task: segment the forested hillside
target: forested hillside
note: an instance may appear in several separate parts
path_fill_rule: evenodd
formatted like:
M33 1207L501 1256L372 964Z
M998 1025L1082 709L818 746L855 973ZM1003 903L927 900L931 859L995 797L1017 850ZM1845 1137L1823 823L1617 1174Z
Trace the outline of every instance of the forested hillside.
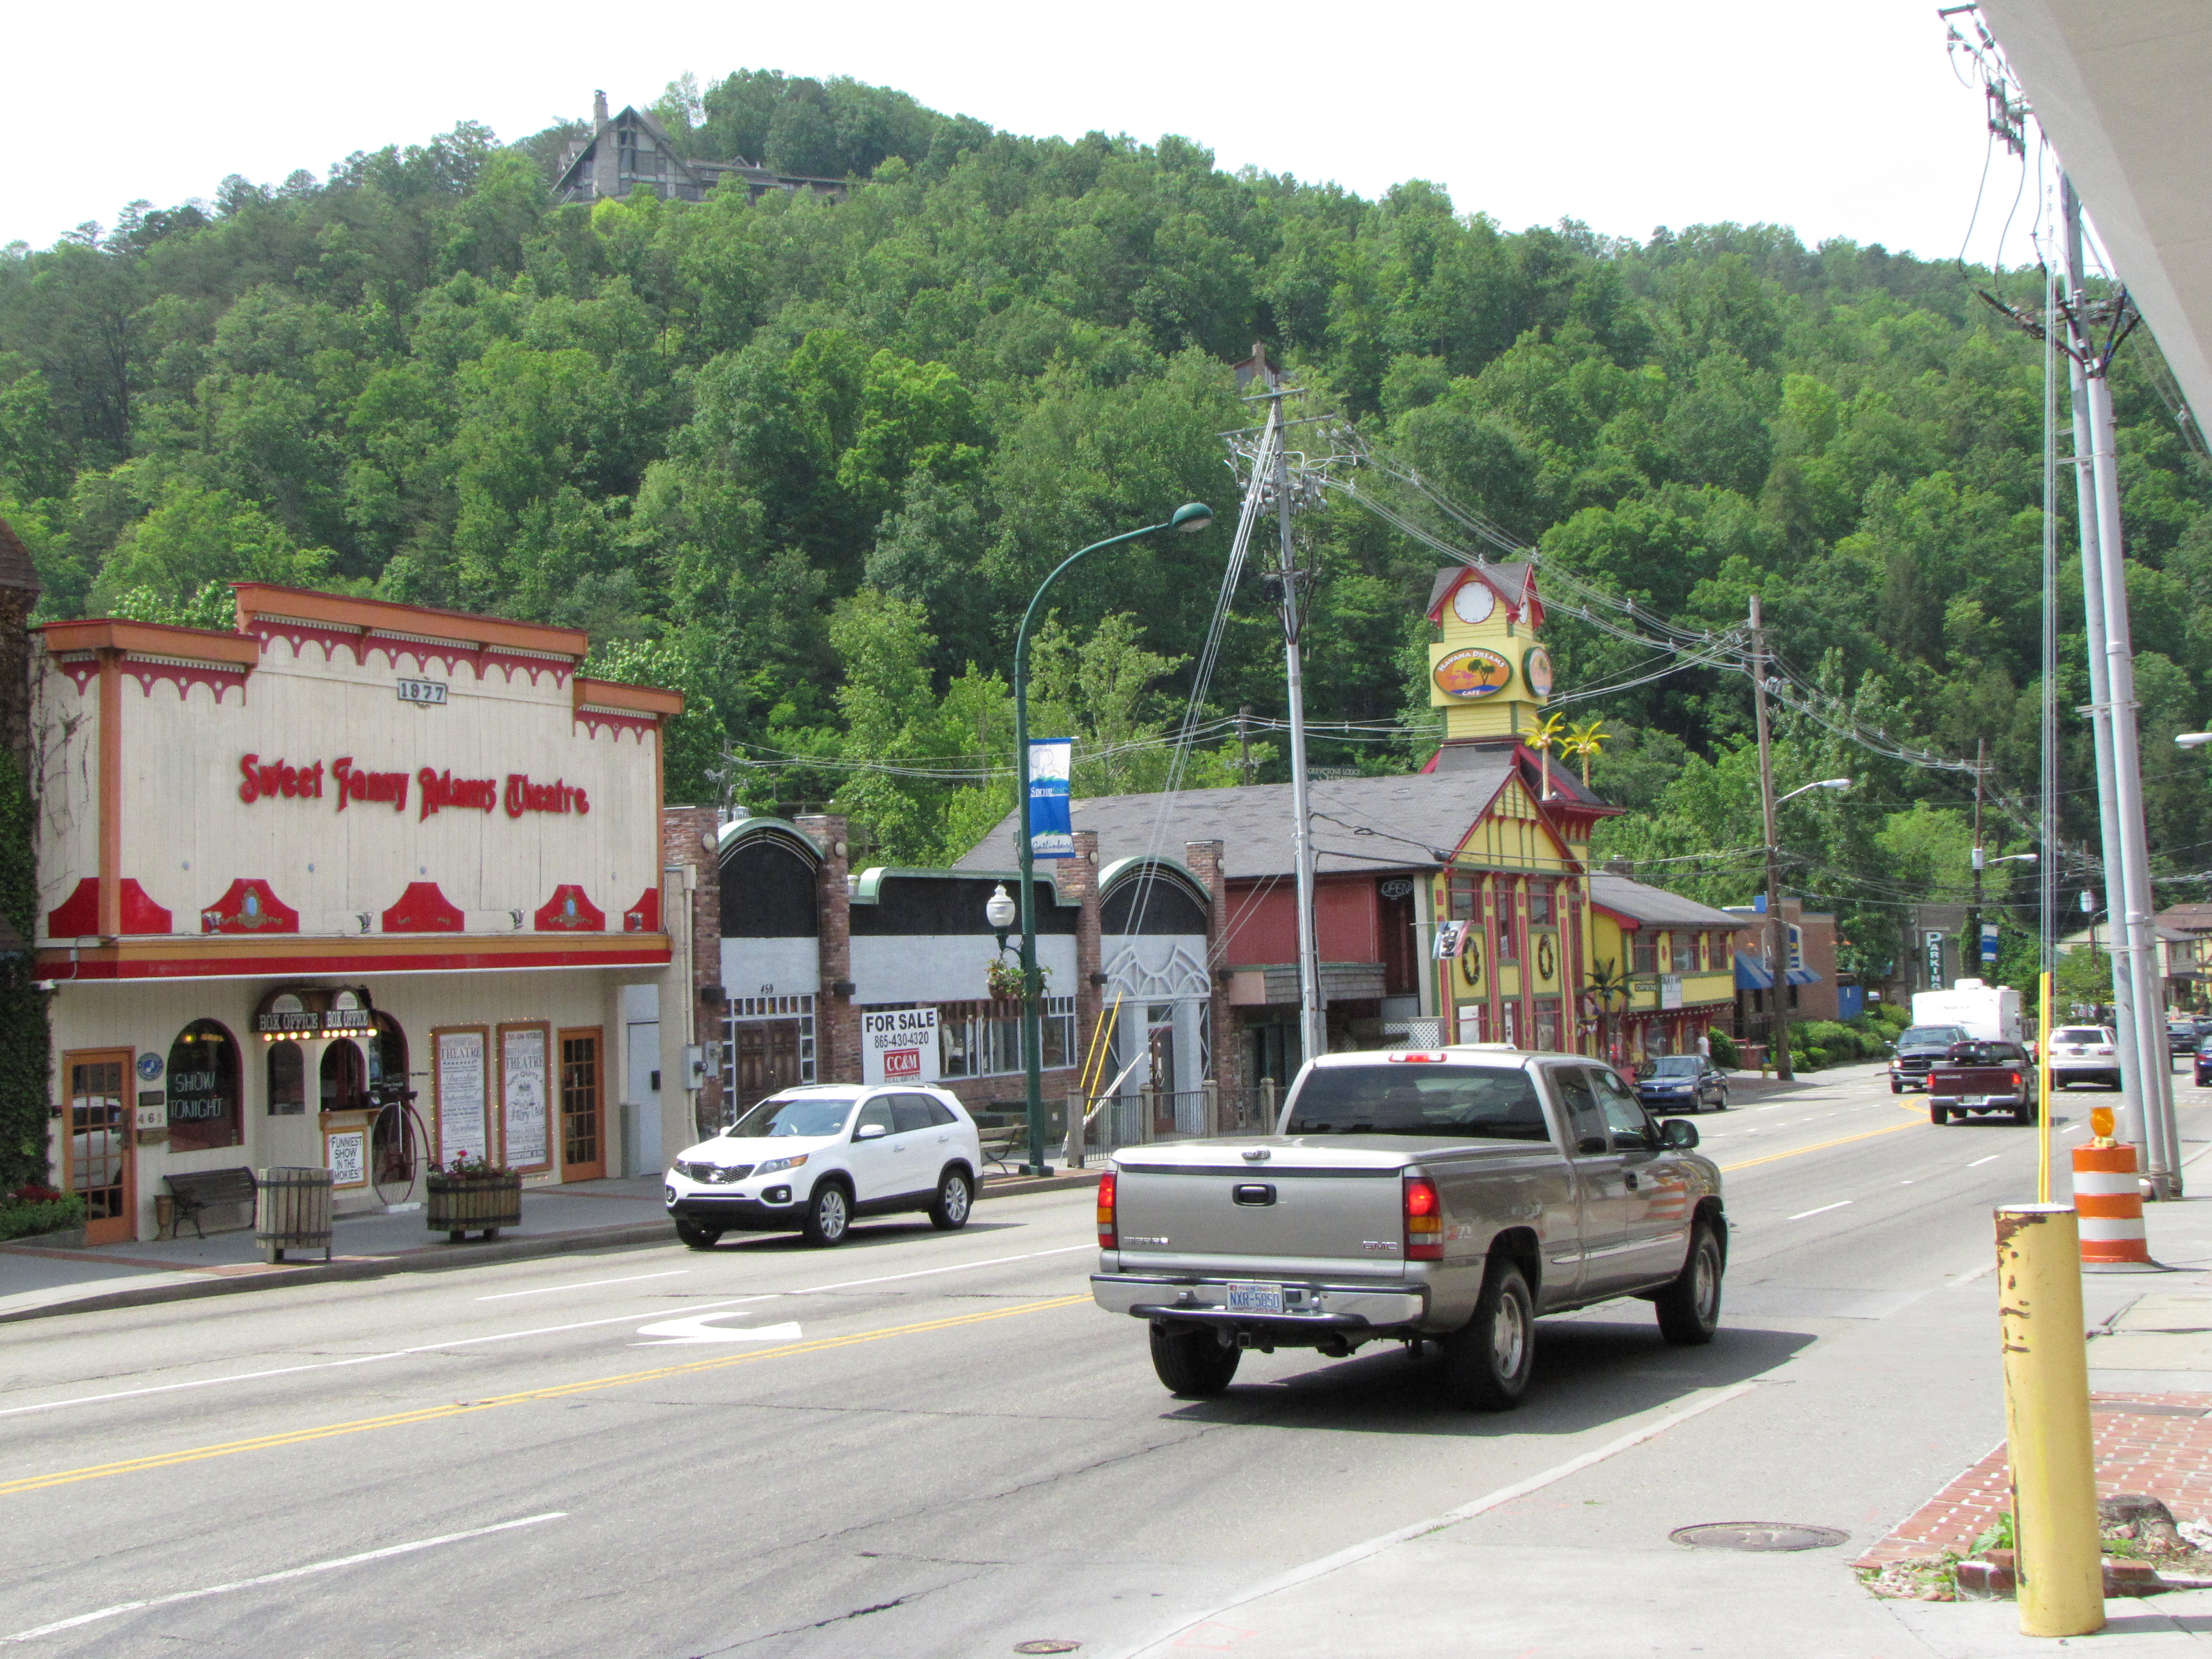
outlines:
M851 195L552 207L547 186L569 125L505 147L477 126L265 185L230 178L210 203L127 208L114 225L0 258L0 504L45 573L47 613L215 618L225 580L249 576L579 624L601 639L604 672L676 682L693 694L670 798L839 801L890 860L957 852L1008 798L947 770L1009 757L1004 672L1014 622L1040 576L1073 548L1203 498L1230 518L1237 490L1220 434L1249 421L1228 366L1264 341L1309 392L1297 413L1343 415L1373 447L1593 582L1686 626L1732 627L1758 587L1784 654L1895 736L1955 757L1985 738L2002 787L2024 796L2035 779L2042 353L1973 296L1989 276L1843 243L1807 250L1784 228L1719 226L1615 242L1575 225L1510 232L1418 181L1374 201L1281 176L1225 174L1188 141L1027 140L878 88L753 73L663 97L659 117L693 153L855 179ZM1071 575L1039 660L1042 719L1113 752L1078 773L1081 790L1154 787L1206 627L1227 539L1224 530L1117 549ZM2176 876L2205 862L2212 795L2166 738L2205 714L2212 593L2212 489L2150 384L2142 336L2117 375L2154 843ZM1749 892L1755 829L1741 676L1698 668L1578 706L1617 732L1596 780L1639 811L1606 832L1650 877L1730 902ZM1901 898L1963 877L1962 780L1869 756L1790 716L1785 781L1849 772L1860 788L1792 803L1785 831L1804 890L1850 906L1868 966L1892 955ZM1322 575L1308 636L1310 709L1318 721L1418 719L1419 611L1438 556L1345 500L1301 520ZM1207 704L1280 714L1279 638L1256 581L1240 597ZM1651 651L1559 618L1551 632L1564 689L1666 665ZM1398 768L1426 754L1419 735L1324 747L1322 763ZM2083 724L2068 714L2069 836L2094 838ZM2065 611L2068 709L2085 700L2075 581ZM1434 507L1370 474L1364 483L1442 532ZM726 742L750 759L807 758L710 780ZM1234 744L1201 756L1188 782L1233 780Z

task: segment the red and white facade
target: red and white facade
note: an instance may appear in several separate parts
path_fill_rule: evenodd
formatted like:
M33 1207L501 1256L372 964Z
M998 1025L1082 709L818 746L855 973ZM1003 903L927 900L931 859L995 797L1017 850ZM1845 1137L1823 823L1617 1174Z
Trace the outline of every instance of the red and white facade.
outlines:
M677 694L585 678L581 632L255 584L239 584L237 629L223 633L106 619L47 624L33 651L33 730L40 805L39 977L52 983L54 1169L91 1204L94 1238L152 1237L164 1175L240 1166L327 1165L337 1172L340 1211L371 1203L369 1093L404 1072L437 1157L488 1156L550 1182L612 1172L624 986L658 985L671 960L660 899L661 723L682 708Z

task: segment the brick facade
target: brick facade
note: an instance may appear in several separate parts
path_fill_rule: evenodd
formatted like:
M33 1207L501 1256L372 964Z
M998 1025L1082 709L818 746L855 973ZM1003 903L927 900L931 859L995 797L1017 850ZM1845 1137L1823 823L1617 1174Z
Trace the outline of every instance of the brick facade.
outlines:
M819 993L816 1003L817 1079L823 1083L859 1083L862 1078L860 1008L854 994L835 988L852 983L848 818L833 815L807 815L793 820L822 850L823 859L817 871Z
M720 1042L725 993L720 986L720 863L716 850L717 819L714 809L677 805L662 810L662 872L681 869L691 872L689 914L691 956L690 981L696 1005L693 1026L702 1046ZM709 1064L694 1110L701 1127L723 1121L723 1086L718 1066ZM665 879L663 904L669 908L684 902L682 886ZM672 923L674 916L664 915L664 926Z
M1211 994L1209 1012L1211 1039L1212 1078L1223 1091L1235 1090L1239 1085L1239 1045L1235 1040L1236 1025L1229 1000L1229 977L1218 958L1227 937L1227 884L1222 872L1225 844L1220 840L1186 842L1184 861L1209 894L1208 965Z

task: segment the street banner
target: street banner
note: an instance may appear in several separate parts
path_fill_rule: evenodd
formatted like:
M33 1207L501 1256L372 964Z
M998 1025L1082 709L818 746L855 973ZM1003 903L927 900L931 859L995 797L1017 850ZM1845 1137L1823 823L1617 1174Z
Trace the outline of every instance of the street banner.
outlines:
M939 1010L933 1007L863 1011L863 1083L869 1085L935 1082L939 1075Z
M1032 859L1069 859L1073 857L1070 804L1073 738L1030 739L1030 744L1028 781Z
M1433 948L1434 960L1443 961L1456 959L1463 953L1469 936L1471 923L1465 920L1439 921L1437 926Z
M1981 954L1984 963L1994 963L1998 958L2000 945L2000 930L1997 923L1984 921L1981 928Z

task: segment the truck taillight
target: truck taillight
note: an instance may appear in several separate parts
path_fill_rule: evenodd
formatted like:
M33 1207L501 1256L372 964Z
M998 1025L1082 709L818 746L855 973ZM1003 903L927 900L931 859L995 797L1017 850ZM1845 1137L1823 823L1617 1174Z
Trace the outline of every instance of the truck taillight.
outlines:
M1109 1170L1102 1176L1097 1191L1097 1221L1098 1242L1101 1248L1110 1249L1119 1247L1115 1209L1116 1175Z
M2021 1073L2015 1070L2011 1075L2011 1086L2016 1090L2021 1086L2022 1078Z
M1443 1226L1441 1201L1433 1181L1422 1176L1407 1176L1403 1181L1402 1197L1405 1236L1405 1259L1411 1261L1440 1261L1443 1257Z

